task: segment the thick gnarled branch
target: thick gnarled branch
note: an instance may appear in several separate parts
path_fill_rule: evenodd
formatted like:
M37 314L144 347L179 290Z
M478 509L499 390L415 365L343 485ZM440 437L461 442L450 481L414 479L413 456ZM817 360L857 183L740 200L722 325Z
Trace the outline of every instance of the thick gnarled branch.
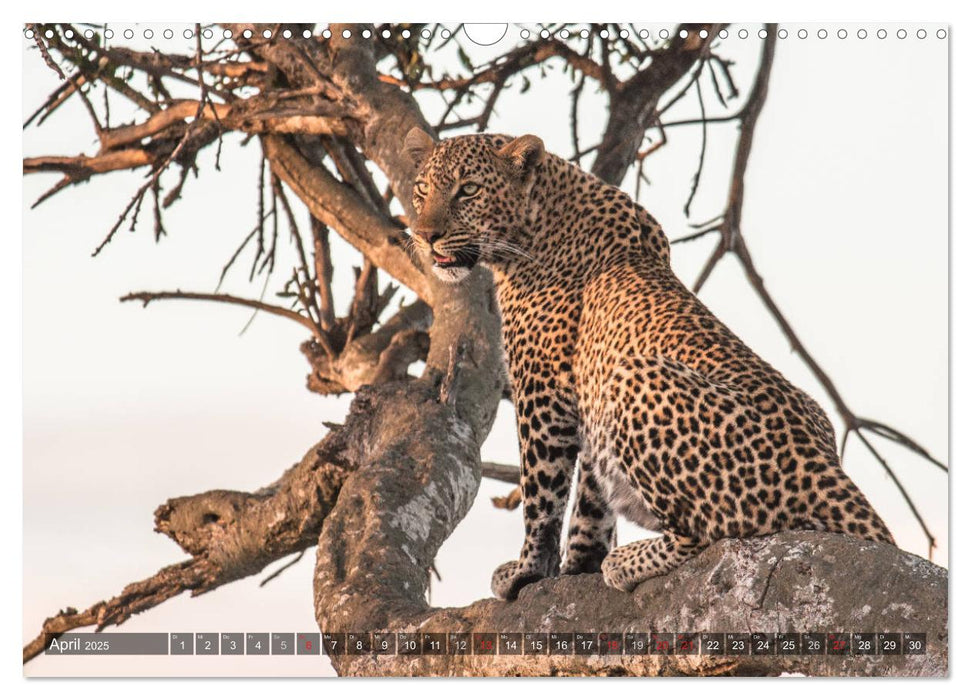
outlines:
M388 220L382 217L353 190L339 181L324 168L311 164L297 148L281 137L271 136L264 138L266 154L274 173L293 190L308 208L313 216L333 229L364 254L376 265L411 289L426 302L432 299L428 280L401 244L403 233Z
M410 366L415 362L426 358L429 347L428 331L432 321L432 310L426 303L418 301L401 310L376 330L349 341L338 355L332 357L316 342L309 341L300 346L313 371L308 377L308 388L316 393L333 394L358 391L363 385L384 383L404 379Z

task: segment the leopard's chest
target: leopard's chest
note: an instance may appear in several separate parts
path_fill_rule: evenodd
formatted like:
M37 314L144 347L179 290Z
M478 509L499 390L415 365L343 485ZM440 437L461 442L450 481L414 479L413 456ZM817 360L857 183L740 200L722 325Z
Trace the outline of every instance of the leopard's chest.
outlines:
M530 372L541 366L558 370L563 363L570 363L575 352L582 301L582 288L570 281L541 284L538 280L526 279L500 281L495 289L502 319L503 342L511 373L515 382L517 375Z

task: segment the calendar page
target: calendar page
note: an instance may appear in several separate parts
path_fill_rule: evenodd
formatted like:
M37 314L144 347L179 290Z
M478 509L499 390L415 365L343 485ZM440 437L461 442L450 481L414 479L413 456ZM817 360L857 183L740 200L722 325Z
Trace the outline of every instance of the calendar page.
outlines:
M949 445L949 25L940 22L822 23L102 23L28 23L21 28L23 79L23 674L30 677L435 676L827 676L940 677L948 675Z

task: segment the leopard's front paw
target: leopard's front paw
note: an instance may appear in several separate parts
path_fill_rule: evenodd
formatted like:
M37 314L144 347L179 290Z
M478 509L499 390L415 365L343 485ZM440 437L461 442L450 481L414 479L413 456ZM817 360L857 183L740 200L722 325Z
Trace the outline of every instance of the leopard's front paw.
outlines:
M606 547L590 547L581 551L571 549L567 554L565 559L560 568L560 575L572 575L592 573L597 573L601 572L602 562L608 554Z
M500 565L495 571L492 578L491 588L495 596L501 599L511 601L516 599L520 590L527 585L548 577L548 572L525 566L519 559Z
M623 547L612 551L602 562L601 567L605 583L609 586L625 592L631 592L641 581L636 576L632 576L628 566L624 562L624 556Z

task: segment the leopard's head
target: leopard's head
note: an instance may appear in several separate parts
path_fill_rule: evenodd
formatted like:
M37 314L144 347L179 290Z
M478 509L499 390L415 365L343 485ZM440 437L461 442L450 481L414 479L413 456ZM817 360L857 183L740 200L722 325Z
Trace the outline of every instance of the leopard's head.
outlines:
M416 216L412 230L412 239L417 247L431 257L435 274L444 281L457 282L465 278L475 264L501 261L527 256L519 241L529 212L530 198L538 169L545 157L544 143L536 136L528 135L514 139L497 135L468 135L445 140L436 144L430 136L416 127L406 136L405 151L414 161L418 169L413 194L413 204Z

